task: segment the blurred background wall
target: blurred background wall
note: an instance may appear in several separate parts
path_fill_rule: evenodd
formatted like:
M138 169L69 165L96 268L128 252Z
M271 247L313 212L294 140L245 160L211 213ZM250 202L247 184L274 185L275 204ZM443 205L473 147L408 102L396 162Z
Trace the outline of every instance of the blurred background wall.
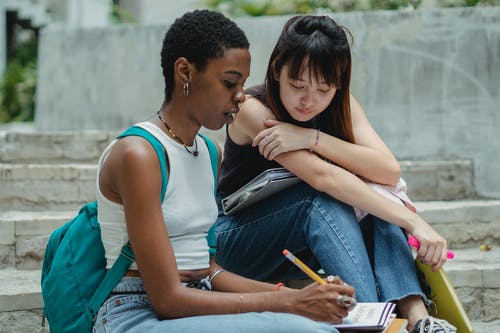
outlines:
M325 9L320 13L327 13L349 29L353 36L352 51L353 55L352 92L362 104L373 126L399 158L423 160L465 158L474 161L476 187L480 195L500 197L500 178L497 171L500 163L500 7L433 8L431 0L422 2L419 9L406 8L394 11L361 11L332 13ZM43 24L48 18L23 11L8 1L1 3L5 12L17 14L16 18L31 17L23 20L44 29L34 29L38 37L38 57L35 72L37 81L34 119L35 129L44 131L97 129L118 130L152 115L163 102L163 83L161 75L159 54L163 35L173 19L187 10L202 6L197 1L184 1L184 7L168 8L169 2L157 0L136 1L130 0L114 1L94 0L90 1L71 0L62 5L59 0L15 1L17 5L28 2L35 6L49 6L51 24ZM262 82L270 53L284 23L290 16L241 17L234 19L247 34L251 44L252 66L247 86ZM110 18L128 21L132 23L117 25L111 23ZM223 132L213 133L222 139Z

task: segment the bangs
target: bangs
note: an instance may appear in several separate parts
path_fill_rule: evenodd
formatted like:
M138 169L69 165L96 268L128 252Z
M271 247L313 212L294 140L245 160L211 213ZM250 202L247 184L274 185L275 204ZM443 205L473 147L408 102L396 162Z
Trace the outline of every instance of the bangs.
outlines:
M307 74L309 80L315 79L319 82L341 89L343 84L342 79L343 74L348 68L350 57L350 51L344 47L332 47L333 41L323 34L316 32L313 35L298 42L296 46L290 54L286 62L289 68L288 75L291 80L300 80L303 74ZM304 73L304 70L308 70L308 73Z

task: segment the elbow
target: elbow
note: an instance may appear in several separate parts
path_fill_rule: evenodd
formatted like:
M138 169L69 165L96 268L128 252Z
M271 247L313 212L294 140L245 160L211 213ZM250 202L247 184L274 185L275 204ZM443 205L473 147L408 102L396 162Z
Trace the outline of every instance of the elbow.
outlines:
M395 159L391 163L387 164L381 169L377 178L372 179L370 180L383 185L392 186L396 186L400 180L401 174L401 168L399 163Z
M311 187L320 192L328 192L328 190L332 188L331 184L335 182L335 176L331 172L327 172L324 170L319 169L317 170L310 170L309 174L305 180Z
M401 167L398 162L399 161L395 161L393 165L391 175L392 173L392 178L391 176L392 182L392 186L396 186L396 185L401 177Z
M164 301L156 302L152 302L152 307L155 314L157 318L161 320L168 319L173 319L181 317L180 315L176 313L175 309L172 302L166 300Z
M182 307L182 303L183 304L187 303L182 301L181 296L175 291L170 294L155 300L151 300L153 310L156 316L160 319L172 319L179 318L187 316L187 314Z
M388 185L395 186L396 186L398 182L401 177L401 169L400 164L396 161L394 161L390 167L388 174L388 180L387 178L388 184Z

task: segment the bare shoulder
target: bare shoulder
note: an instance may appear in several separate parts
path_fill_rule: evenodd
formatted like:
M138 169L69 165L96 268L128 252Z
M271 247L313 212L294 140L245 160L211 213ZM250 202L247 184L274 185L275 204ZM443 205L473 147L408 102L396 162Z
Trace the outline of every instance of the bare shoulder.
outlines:
M154 149L148 141L143 138L135 136L123 137L118 141L109 156L110 168L117 181L123 181L132 178L136 179L143 178L156 178L156 176L161 177L160 168L158 158Z
M233 141L239 144L249 144L257 134L265 128L263 122L266 119L275 119L275 117L270 110L261 102L255 98L249 96L246 101L240 104L240 111L236 116L233 123L229 128L229 132Z
M118 203L123 204L123 192L131 186L136 186L136 182L142 183L146 181L152 184L158 183L161 176L158 159L154 150L150 144L144 139L139 137L131 136L121 139L114 145L102 167L99 173L99 184L101 192L109 199Z
M365 112L363 108L356 98L351 94L350 97L351 121L352 119L353 128L355 132L355 138L356 136L357 129L361 128L365 128L366 126L370 126L369 123L368 119Z
M351 113L353 113L353 115L357 115L360 113L364 114L364 111L361 105L357 99L351 94L350 97L350 103Z
M112 154L116 154L116 157L124 163L141 164L148 164L154 162L158 163L154 149L151 145L146 139L136 136L129 136L121 139L117 142L113 150Z
M254 118L260 121L266 119L275 119L275 118L270 109L264 105L261 101L253 97L248 97L240 106L240 111L238 115L239 117L240 113L244 118Z

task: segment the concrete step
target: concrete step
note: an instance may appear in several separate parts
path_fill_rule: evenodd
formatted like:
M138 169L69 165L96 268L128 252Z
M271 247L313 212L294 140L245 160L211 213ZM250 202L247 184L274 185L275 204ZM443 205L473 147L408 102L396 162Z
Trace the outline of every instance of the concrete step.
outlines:
M497 309L500 305L500 281L498 277L500 270L500 248L495 248L488 252L481 252L476 249L464 249L456 251L456 258L446 264L445 268L457 291L477 333L485 333L498 332L500 328L500 314ZM11 326L19 329L4 332L31 332L27 329L39 328L41 321L41 310L43 306L43 301L41 297L40 270L26 270L4 269L0 271L0 280L2 284L0 291L0 321L7 324L2 324L2 329Z
M61 209L65 209L95 199L96 164L71 163L45 164L33 163L0 163L0 209ZM472 181L472 166L470 161L431 161L415 162L402 162L403 174L409 185L409 195L414 200L442 200L459 199L474 195L474 189Z
M490 200L479 199L473 200L438 201L420 202L415 203L418 213L438 231L441 235L447 239L449 247L454 249L478 247L483 244L494 246L500 246L500 200Z
M471 320L488 321L496 320L500 319L500 313L498 309L500 306L500 277L500 247L495 247L488 251L482 251L477 247L473 248L455 250L455 259L448 261L444 267L456 289Z
M70 220L76 215L79 207L75 207L75 209L66 211L40 211L36 212L22 211L0 211L0 269L6 268L29 269L40 269L48 239L53 230Z
M443 161L400 161L402 176L406 181L408 185L408 193L412 200L450 200L474 197L476 194L473 177L473 164L471 160L447 160Z
M17 164L28 163L42 164L79 163L96 164L100 154L105 147L119 132L96 131L74 131L42 132L34 130L28 131L7 130L0 131L0 163L13 163ZM475 193L472 180L473 174L472 162L468 160L451 160L447 161L402 161L401 165L404 177L410 185L409 188L414 200L443 200L465 198ZM225 131L208 131L202 128L203 132L215 140L223 147L225 136Z
M96 164L101 153L109 142L113 140L118 133L114 133L102 131L86 131L76 132L64 131L56 132L20 131L6 130L0 132L0 163L8 163L21 164L25 163L44 164L81 163Z
M458 200L456 201L442 201L420 202L415 203L421 216L435 228L448 241L448 245L452 250L467 248L478 248L484 244L493 247L500 246L500 200ZM13 267L20 269L40 269L47 240L53 230L71 219L75 216L81 205L76 204L68 210L39 210L35 211L19 210L10 210L0 211L0 268Z
M0 328L0 332L10 333L14 332L24 333L41 332L43 301L41 296L40 277L40 270L27 271L25 270L21 271L15 270L5 269L0 271L0 281L2 281L2 287L0 290L0 321L2 324Z
M63 209L72 208L80 205L85 202L95 200L96 196L96 166L89 164L0 164L0 210L13 209L24 210Z

